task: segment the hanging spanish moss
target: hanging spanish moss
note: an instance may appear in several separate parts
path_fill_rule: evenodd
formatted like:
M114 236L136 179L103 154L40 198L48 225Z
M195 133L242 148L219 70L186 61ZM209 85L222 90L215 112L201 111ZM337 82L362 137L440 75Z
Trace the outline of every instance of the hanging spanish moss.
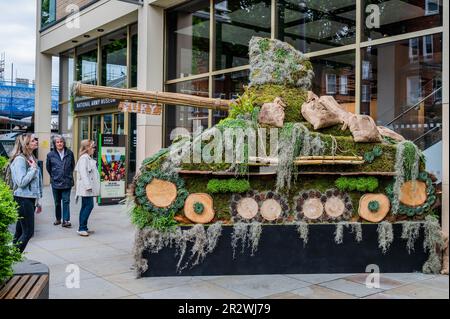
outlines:
M401 187L405 181L411 180L413 181L417 179L419 172L420 160L423 160L423 156L421 152L417 146L411 141L405 140L397 144L395 166L394 166L396 174L395 180L393 188L393 192L392 209L393 214L397 214L399 207L399 196Z
M391 223L386 221L382 221L384 222L379 223L377 230L378 234L378 245L382 250L383 254L385 254L388 250L394 239L393 227Z
M343 222L338 222L336 225L336 227L334 235L334 240L336 244L341 244L343 243L344 227L349 227L349 222L345 221L341 221Z
M417 239L419 236L420 230L422 223L418 222L414 222L406 221L402 223L402 231L401 238L407 241L406 246L409 255L414 249L415 243Z
M298 167L294 165L294 161L297 156L302 155L306 156L313 155L322 155L324 152L325 144L318 135L313 138L308 128L301 123L286 123L281 130L280 135L278 149L278 156L277 179L276 188L277 192L283 189L289 190L291 186L291 181L294 169L298 169Z
M231 240L231 244L233 251L233 259L235 259L236 251L239 241L241 242L241 253L244 253L245 247L251 248L251 256L254 256L258 248L260 238L262 231L262 223L254 221L251 223L247 223L239 222L235 223L233 227L233 231Z
M219 221L209 226L207 230L207 235L208 241L207 252L209 253L213 252L213 251L217 245L219 239L222 234L222 222Z
M222 224L219 222L209 226L207 232L203 224L198 224L184 231L179 227L172 230L163 232L150 227L145 228L137 231L136 236L134 250L135 264L135 268L138 278L143 273L148 270L148 264L146 259L142 258L143 251L147 249L152 253L157 253L165 247L176 247L175 255L179 258L176 267L178 273L185 269L190 265L191 268L203 261L207 254L213 252L217 244L222 232ZM186 253L189 243L193 244L190 250L190 256L185 260Z
M352 232L355 236L355 239L358 243L362 241L362 228L361 223L357 223L355 222L356 223L351 223L351 234Z
M442 266L442 257L438 253L444 246L444 240L441 233L441 228L437 219L430 215L425 218L424 229L424 250L429 253L429 257L424 264L422 269L423 273L428 273L435 274L440 273Z
M247 235L248 223L238 222L233 224L233 231L231 240L231 244L233 251L233 259L235 259L235 255L236 249L238 245L238 242L241 241L241 254L242 252L243 254L247 239Z
M248 242L251 246L251 256L255 256L254 255L258 248L260 238L262 231L262 223L258 222L252 222L250 225L249 235L248 237L249 241Z
M295 223L297 227L296 229L299 235L299 238L303 240L303 246L305 247L308 242L309 228L309 224L305 222L301 221L299 221Z
M148 249L152 253L157 253L165 247L172 247L172 242L178 237L182 237L182 232L180 228L177 228L174 230L166 232L162 232L153 228L147 227L137 231L135 237L135 244L133 249L133 253L135 258L135 262L134 266L137 276L140 277L142 273L148 270L148 264L147 260L142 257L144 250Z

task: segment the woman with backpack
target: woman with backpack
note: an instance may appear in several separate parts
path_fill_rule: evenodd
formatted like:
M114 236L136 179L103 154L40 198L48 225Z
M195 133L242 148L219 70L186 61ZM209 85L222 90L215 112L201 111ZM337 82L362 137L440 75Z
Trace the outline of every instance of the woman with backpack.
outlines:
M80 144L79 157L75 170L77 174L76 197L80 196L82 201L79 217L79 230L76 232L81 236L88 236L93 231L89 231L87 226L88 220L94 206L94 198L98 196L100 191L100 177L99 175L96 161L92 157L95 150L95 142L91 140L82 140Z
M40 169L37 164L37 161L32 152L38 148L38 140L33 133L25 133L18 136L15 142L15 145L11 154L10 163L9 167L13 189L14 198L19 207L18 212L20 217L16 225L16 229L13 242L19 249L23 253L29 240L34 234L34 214L41 208L37 200L42 197L42 177Z

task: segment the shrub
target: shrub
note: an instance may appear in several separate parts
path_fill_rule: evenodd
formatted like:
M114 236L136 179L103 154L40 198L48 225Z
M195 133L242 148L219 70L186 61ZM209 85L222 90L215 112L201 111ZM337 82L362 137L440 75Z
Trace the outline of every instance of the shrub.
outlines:
M247 180L241 179L237 179L234 178L230 179L212 179L208 182L207 187L207 191L210 193L225 193L229 192L234 193L242 193L248 191L250 188L250 184Z
M255 105L254 103L256 98L254 93L247 91L235 101L231 104L231 109L230 109L228 117L234 119L238 117L238 115L251 115L253 112Z
M16 222L18 218L18 205L14 200L12 192L3 180L0 180L0 285L12 276L13 272L12 267L13 263L18 262L22 260L22 255L16 247L12 243L12 234L8 231L8 226Z
M359 178L351 177L340 177L335 181L335 185L339 190L344 191L352 191L356 190L360 192L372 192L378 188L378 179L374 177L357 177Z

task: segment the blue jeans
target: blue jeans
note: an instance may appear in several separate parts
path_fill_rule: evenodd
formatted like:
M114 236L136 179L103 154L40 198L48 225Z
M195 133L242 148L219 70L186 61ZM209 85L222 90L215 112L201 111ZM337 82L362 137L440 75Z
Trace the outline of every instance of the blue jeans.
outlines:
M35 210L35 198L29 198L14 196L15 201L18 203L18 210L19 220L17 221L15 233L13 242L18 248L22 253L26 247L28 242L34 234L34 228L35 222L34 218Z
M82 200L79 218L79 231L88 231L88 229L87 225L89 217L94 206L94 197L81 197Z
M70 199L71 189L58 189L52 188L55 207L55 214L56 220L60 221L61 219L61 202L62 200L63 216L63 221L70 221Z

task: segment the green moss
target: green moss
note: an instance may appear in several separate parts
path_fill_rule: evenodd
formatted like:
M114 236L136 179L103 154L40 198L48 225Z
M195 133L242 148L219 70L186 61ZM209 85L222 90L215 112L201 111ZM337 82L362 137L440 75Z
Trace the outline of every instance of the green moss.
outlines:
M242 119L238 119L229 117L227 118L223 119L215 126L220 129L233 128L240 128L245 129L249 126L248 121Z
M317 132L325 135L342 136L348 136L352 136L351 130L347 129L343 131L342 129L342 125L340 124L325 128L316 130L314 130L313 126L308 122L307 123L306 121L301 123L306 127L312 132Z
M207 187L207 191L210 193L242 193L247 191L250 189L250 185L248 181L243 179L237 179L233 178L231 179L212 179L208 182Z
M199 202L195 202L193 206L194 212L198 214L199 214L203 213L204 209L204 205L203 204Z
M335 185L339 190L344 191L352 191L367 192L365 191L372 192L378 188L378 179L374 177L340 177L335 181Z
M265 38L263 39L258 42L259 49L260 49L262 53L267 52L265 51L269 50L270 46L270 40L267 38Z
M254 103L259 106L261 106L265 103L273 102L276 97L281 97L286 105L285 112L285 122L300 122L304 120L301 114L301 108L302 104L306 101L307 95L307 91L303 89L289 87L281 85L269 84L264 85L254 86L248 88L248 91L253 94L254 94L255 98Z

